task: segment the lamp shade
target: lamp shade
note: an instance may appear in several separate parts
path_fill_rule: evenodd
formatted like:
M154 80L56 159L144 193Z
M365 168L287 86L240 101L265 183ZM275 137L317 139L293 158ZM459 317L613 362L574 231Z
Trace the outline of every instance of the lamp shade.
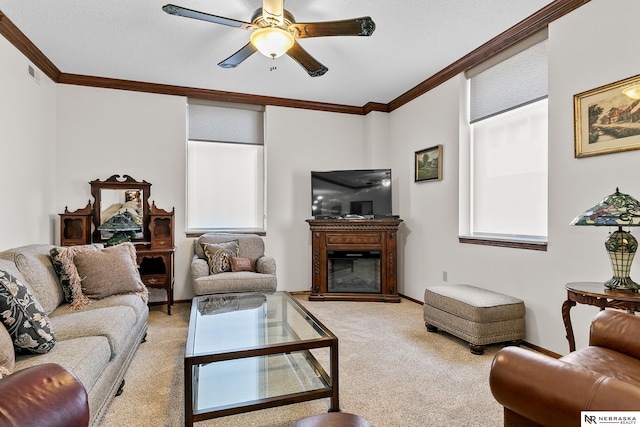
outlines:
M136 232L140 232L142 230L142 226L136 222L134 216L129 212L123 212L117 214L110 218L98 227L96 228L100 231L113 233L106 246L113 246L123 242L129 242L134 237Z
M572 221L570 225L611 226L618 227L617 231L612 232L605 242L605 247L609 255L613 272L613 277L604 283L605 287L612 290L629 291L638 292L640 286L630 278L630 271L632 262L638 247L638 242L629 232L622 229L623 226L640 226L640 203L634 198L626 194L620 193L617 188L615 193L606 197L595 206L578 216Z
M616 187L616 192L604 198L596 205L575 218L570 225L583 226L640 226L640 202L634 198L626 194L620 193Z
M294 39L291 33L282 29L275 27L267 27L263 28L259 28L252 33L250 39L251 43L257 48L259 52L268 57L275 58L279 57L286 53L294 44Z
M115 233L116 232L141 231L142 227L136 223L129 212L122 212L124 213L119 213L113 216L96 228L101 231L111 232Z

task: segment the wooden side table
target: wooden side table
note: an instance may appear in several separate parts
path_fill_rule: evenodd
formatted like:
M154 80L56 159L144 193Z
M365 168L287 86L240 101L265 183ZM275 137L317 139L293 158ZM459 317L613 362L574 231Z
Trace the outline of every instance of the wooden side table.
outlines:
M598 307L602 310L609 308L623 309L632 314L640 310L640 293L627 291L619 291L606 289L603 282L572 282L565 285L567 292L567 300L563 302L562 309L562 315L569 344L570 353L575 351L575 340L570 317L570 309L577 303L591 305Z
M174 302L173 292L174 288L174 254L175 248L157 249L150 248L149 245L136 245L138 266L141 278L144 284L148 287L165 289L167 296L167 312L171 316L171 307Z

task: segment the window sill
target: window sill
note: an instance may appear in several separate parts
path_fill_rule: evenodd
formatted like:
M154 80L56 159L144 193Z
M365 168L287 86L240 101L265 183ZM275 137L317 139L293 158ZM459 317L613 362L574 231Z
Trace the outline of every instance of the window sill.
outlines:
M459 236L459 242L461 243L512 248L521 249L543 251L547 251L547 242L546 240L531 238L505 237L477 236Z

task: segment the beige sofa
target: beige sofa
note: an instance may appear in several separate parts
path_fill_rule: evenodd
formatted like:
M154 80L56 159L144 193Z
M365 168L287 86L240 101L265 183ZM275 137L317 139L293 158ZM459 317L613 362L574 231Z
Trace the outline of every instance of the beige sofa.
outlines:
M112 399L120 390L125 373L138 347L146 336L148 315L148 308L145 300L136 294L120 294L93 301L80 309L71 309L64 297L63 290L50 259L50 250L55 246L44 244L34 244L0 252L0 269L12 275L26 286L47 315L57 342L46 354L15 354L13 372L29 367L46 363L58 363L76 375L88 393L91 425L98 426ZM1 332L8 336L5 326ZM2 348L4 355L8 349Z

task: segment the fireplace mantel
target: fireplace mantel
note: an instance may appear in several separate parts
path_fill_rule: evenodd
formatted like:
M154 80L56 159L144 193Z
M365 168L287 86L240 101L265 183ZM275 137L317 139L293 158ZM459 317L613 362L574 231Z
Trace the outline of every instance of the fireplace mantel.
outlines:
M402 219L388 219L307 219L312 233L312 286L309 300L314 301L334 300L351 301L365 301L400 302L397 287L398 283L397 274L397 235ZM329 289L328 251L380 251L380 292L367 293L359 292L333 292Z

